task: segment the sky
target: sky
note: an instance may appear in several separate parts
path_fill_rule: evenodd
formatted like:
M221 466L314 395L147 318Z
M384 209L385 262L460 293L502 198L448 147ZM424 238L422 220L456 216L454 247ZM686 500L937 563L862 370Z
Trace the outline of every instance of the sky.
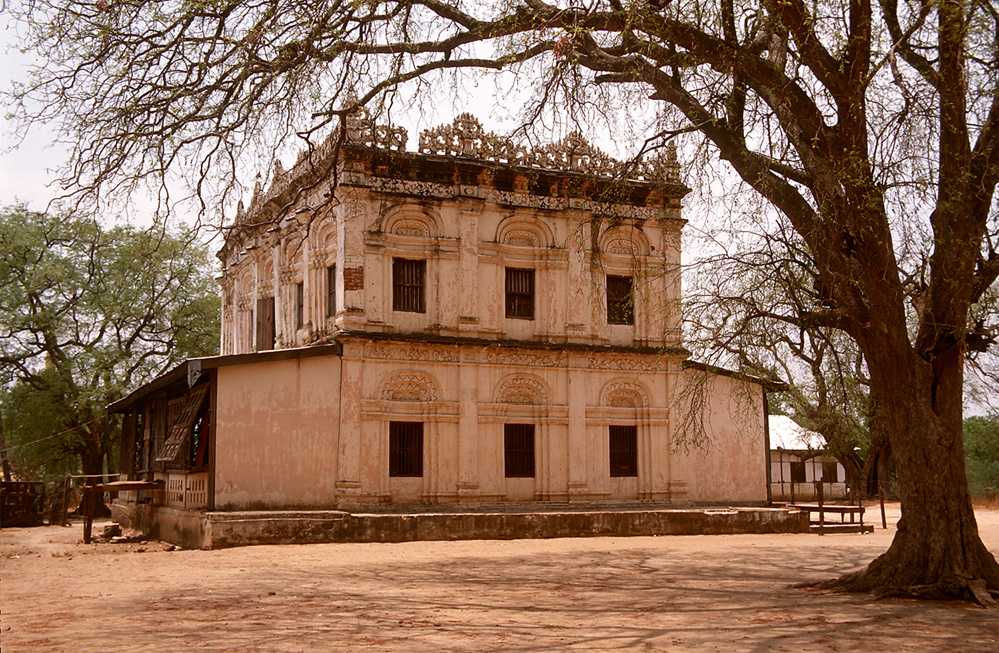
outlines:
M54 170L67 159L67 150L57 142L54 130L35 126L21 141L13 134L13 123L0 113L0 126L2 130L2 149L0 153L0 205L24 202L33 210L43 211L60 193ZM414 151L418 148L419 131L428 127L451 122L454 116L469 107L486 128L501 133L514 127L516 110L512 108L522 104L518 98L502 94L491 83L475 84L473 91L463 98L465 107L458 98L423 107L417 117L397 113L392 117L409 130L408 150ZM0 35L0 88L7 90L13 81L26 81L26 67L33 59L12 48L14 34L12 25L4 25ZM133 198L134 208L129 214L107 217L112 221L126 221L136 224L150 223L156 205L153 196ZM685 200L687 218L698 215L698 209L689 205L698 202L696 192ZM597 145L611 154L621 157L622 153L614 151L614 144L597 141ZM697 255L686 243L684 261L688 266ZM294 161L294 152L284 156L285 167L289 168ZM971 413L984 412L981 405L971 401ZM252 192L252 181L246 180L244 185L248 194ZM178 218L188 223L194 222L182 214ZM220 246L217 237L214 246Z
M50 186L55 177L49 170L65 159L65 151L53 143L55 136L52 131L36 129L21 142L13 135L13 125L4 112L0 117L2 128L2 149L0 153L0 201L4 206L19 201L27 203L31 209L43 210L49 201L58 195L58 189ZM0 88L6 91L14 80L21 81L26 80L25 67L31 59L10 48L10 25L4 28L2 43L3 51L0 55Z

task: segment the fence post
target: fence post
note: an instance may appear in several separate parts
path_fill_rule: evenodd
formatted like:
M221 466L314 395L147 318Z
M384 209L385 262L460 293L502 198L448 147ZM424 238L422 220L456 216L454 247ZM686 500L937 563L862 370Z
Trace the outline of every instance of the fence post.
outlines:
M823 485L821 481L815 483L816 484L819 512L819 534L824 536L824 498Z
M886 530L887 528L886 515L885 508L884 495L882 483L879 479L878 486L880 505L882 520L883 529Z

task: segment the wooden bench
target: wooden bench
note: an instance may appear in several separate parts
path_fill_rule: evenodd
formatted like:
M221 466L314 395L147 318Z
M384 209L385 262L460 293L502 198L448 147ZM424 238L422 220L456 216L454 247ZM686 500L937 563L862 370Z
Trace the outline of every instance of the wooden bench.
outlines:
M799 510L809 512L811 528L814 532L822 534L826 532L843 532L860 533L873 532L873 525L869 524L864 525L863 518L865 507L856 505L830 504L800 504L796 503L789 506ZM826 514L837 514L841 517L838 522L826 522ZM818 512L817 520L811 516Z

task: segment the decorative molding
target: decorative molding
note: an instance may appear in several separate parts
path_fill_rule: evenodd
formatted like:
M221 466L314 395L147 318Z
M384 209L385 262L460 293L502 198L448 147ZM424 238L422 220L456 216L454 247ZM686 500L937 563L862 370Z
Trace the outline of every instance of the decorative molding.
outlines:
M632 256L639 256L639 251L638 246L633 242L629 240L617 238L609 241L603 250L609 254L620 254Z
M560 353L541 353L519 350L511 350L492 348L485 353L484 359L485 363L527 366L559 367L564 365L564 356Z
M515 207L556 211L565 211L569 209L590 210L597 214L612 217L651 220L673 217L680 214L678 209L672 213L668 210L651 207L640 207L599 202L577 198L548 197L489 188L480 188L480 198L495 204ZM395 195L404 195L449 200L461 197L458 186L441 184L436 182L401 180L383 177L372 177L366 179L363 183L357 182L351 185L365 186L376 192Z
M587 367L595 369L650 372L667 370L668 360L665 356L644 357L643 359L629 358L606 357L595 354L591 354L588 358L587 363Z
M414 371L392 373L382 384L382 399L390 401L432 402L437 400L438 396L436 385L431 377L425 373Z
M531 247L540 247L540 240L537 234L532 231L524 229L513 229L504 234L503 244L509 245Z
M601 395L601 404L610 407L641 408L648 408L649 404L647 392L642 386L631 381L619 380L610 382L604 386Z
M401 236L411 236L427 238L431 238L431 229L424 221L412 218L398 219L392 224L390 233Z
M497 403L517 404L548 405L548 392L543 382L533 375L521 374L507 376L501 380L496 389L495 395Z
M364 353L366 357L385 360L405 360L435 362L458 362L459 358L458 351L438 348L415 347L411 345L399 346L392 346L382 343L366 345Z

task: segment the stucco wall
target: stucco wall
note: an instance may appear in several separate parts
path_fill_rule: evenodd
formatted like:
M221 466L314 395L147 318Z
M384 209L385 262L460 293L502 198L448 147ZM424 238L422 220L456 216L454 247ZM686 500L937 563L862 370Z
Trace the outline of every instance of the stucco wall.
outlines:
M216 506L220 509L285 508L351 506L387 502L597 501L649 499L701 503L762 503L766 501L766 463L760 386L717 374L679 369L679 360L623 353L517 349L371 340L362 336L344 339L342 356L335 355L226 367L219 370L216 482ZM394 421L423 423L423 476L393 478L389 473L389 424ZM535 428L535 478L507 478L504 471L504 424L532 424ZM609 472L609 426L636 425L638 437L638 475L617 478ZM680 430L689 450L672 437ZM684 421L685 411L694 410L694 418Z
M675 457L676 475L687 482L687 498L694 503L763 503L767 501L766 468L770 461L765 441L763 411L763 390L759 384L696 369L685 369L677 400L679 410L687 412L676 415L687 441L678 444L688 451Z
M372 342L359 338L344 343L342 430L338 476L342 492L337 495L346 502L410 501L477 502L525 500L683 499L672 495L670 471L668 387L679 366L677 360L649 355L471 347L456 345ZM422 478L396 478L389 476L389 426L392 421L424 423L424 474ZM504 425L529 424L535 427L535 478L507 478L504 469ZM609 425L635 425L638 430L638 477L612 478L609 474Z
M289 223L279 230L260 226L252 247L230 252L223 280L222 350L225 354L251 352L260 346L255 342L254 311L258 298L274 297L276 348L302 346L341 329L544 341L656 346L680 344L679 286L680 234L679 208L617 207L622 216L632 214L637 218L612 223L592 204L582 200L574 210L545 208L550 199L518 194L525 206L499 204L479 197L415 198L377 191L378 179L355 174L350 185L340 186L340 203L308 229L303 224ZM425 260L425 312L393 310L393 259ZM535 271L535 319L508 318L505 313L505 267ZM634 325L608 325L606 303L606 275L633 278ZM329 315L327 267L335 266L336 311ZM302 328L297 328L296 284L303 284Z
M340 421L340 358L332 355L219 368L216 425L215 506L220 509L237 509L286 507L328 507L334 504L334 485L336 480L337 438Z

